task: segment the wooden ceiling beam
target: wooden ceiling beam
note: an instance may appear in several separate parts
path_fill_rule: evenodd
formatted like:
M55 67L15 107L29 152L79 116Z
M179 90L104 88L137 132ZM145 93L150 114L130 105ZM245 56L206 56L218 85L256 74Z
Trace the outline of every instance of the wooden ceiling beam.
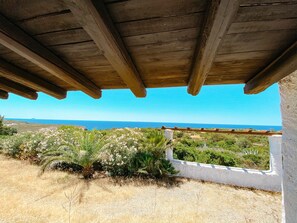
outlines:
M4 78L0 77L0 88L2 91L11 92L18 95L29 99L36 100L38 96L36 92L36 91L33 90L29 88L11 81Z
M244 93L247 94L255 94L259 93L263 91L273 84L279 81L283 78L297 70L297 41L293 44L271 63L267 66L250 80L247 82L244 88Z
M146 97L146 90L143 81L142 81L135 65L127 50L110 17L104 5L103 1L81 0L65 0L73 14L74 14L77 20L91 37L99 49L103 51L103 53L106 58L122 79L127 86L137 97Z
M43 92L52 96L58 99L64 99L66 96L66 90L63 89L55 85L50 83L39 77L29 72L9 63L6 61L0 58L0 76L1 76L18 83L36 90L39 91Z
M0 14L0 44L1 44L33 63L43 69L79 90L81 90L87 94L94 98L101 98L101 90L91 81L57 56L17 26L10 22L7 18Z
M204 23L204 27L202 30L202 35L200 35L199 43L197 45L195 54L188 83L188 93L193 95L197 95L201 89L205 81L210 70L216 55L216 53L220 44L232 21L238 10L239 6L238 0L212 0L210 2L208 10L205 14L207 17Z
M0 91L0 99L8 99L8 92L1 90Z

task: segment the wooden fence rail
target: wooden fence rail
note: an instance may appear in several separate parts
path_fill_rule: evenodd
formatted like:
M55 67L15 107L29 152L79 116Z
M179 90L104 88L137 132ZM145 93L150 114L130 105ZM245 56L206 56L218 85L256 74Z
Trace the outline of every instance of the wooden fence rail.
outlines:
M245 130L227 129L221 129L217 128L213 129L197 128L184 128L172 127L168 127L162 126L161 130L162 129L168 129L180 131L188 131L199 132L218 133L238 134L242 134L259 135L265 135L269 136L274 135L282 135L282 132L280 131L261 130L257 130L249 129Z

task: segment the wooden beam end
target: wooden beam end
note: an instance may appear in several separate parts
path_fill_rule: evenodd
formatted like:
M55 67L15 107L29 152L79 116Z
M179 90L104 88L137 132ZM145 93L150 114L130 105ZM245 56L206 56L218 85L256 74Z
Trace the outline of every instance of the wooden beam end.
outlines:
M145 98L147 94L147 92L145 88L141 89L141 91L136 91L138 92L133 91L134 95L138 98Z
M93 98L96 99L100 99L102 96L102 91L101 90L98 90L94 91L88 94Z
M8 99L9 95L8 92L0 90L0 99Z
M193 96L197 96L199 94L201 87L198 89L194 89L192 85L189 85L187 89L187 92Z
M36 100L38 98L38 94L35 92L31 92L33 93L29 93L23 96L25 97L32 100Z

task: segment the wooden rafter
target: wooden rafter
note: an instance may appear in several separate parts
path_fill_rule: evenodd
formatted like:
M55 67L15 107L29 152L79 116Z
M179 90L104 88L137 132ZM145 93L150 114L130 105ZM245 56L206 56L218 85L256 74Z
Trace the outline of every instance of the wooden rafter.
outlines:
M146 97L146 91L145 87L135 66L117 31L114 26L112 21L109 16L105 7L103 1L81 0L66 0L65 2L69 5L70 9L76 18L86 31L91 37L96 44L99 49L102 50L104 55L109 62L117 72L122 79L125 83L137 97Z
M1 90L0 91L0 99L7 99L8 97L8 92Z
M91 81L77 71L37 41L18 27L5 18L4 16L0 14L0 43L11 50L55 76L60 79L66 82L76 88L95 98L101 98L101 92L99 88Z
M222 40L224 35L228 29L231 22L239 7L239 4L237 0L212 0L210 3L206 19L200 40L200 42L197 46L195 56L193 62L190 76L188 84L188 93L194 95L198 94L206 79L212 65L218 48Z
M18 95L29 99L36 100L38 96L36 92L36 91L33 90L29 88L11 81L4 78L0 77L0 89L7 92L11 92Z
M293 44L271 63L260 72L247 82L244 88L244 93L247 94L255 94L259 93L263 91L273 84L279 81L283 78L295 71L297 70L297 41Z
M54 85L35 75L30 73L29 72L9 63L6 61L0 58L0 76L1 76L18 83L36 90L39 91L43 92L52 96L58 99L62 99L66 97L66 90Z

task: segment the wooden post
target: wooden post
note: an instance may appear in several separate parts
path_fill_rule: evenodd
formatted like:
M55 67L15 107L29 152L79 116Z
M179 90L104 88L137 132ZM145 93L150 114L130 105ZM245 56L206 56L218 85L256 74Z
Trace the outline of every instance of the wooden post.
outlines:
M167 161L168 160L172 160L173 158L173 150L171 147L167 149L165 153ZM164 135L165 133L165 138L172 141L173 139L173 130L166 129Z
M296 222L297 216L297 70L289 76L283 79L280 83L281 104L282 120L283 131L282 150L283 167L282 180L283 218L283 222L290 223Z

